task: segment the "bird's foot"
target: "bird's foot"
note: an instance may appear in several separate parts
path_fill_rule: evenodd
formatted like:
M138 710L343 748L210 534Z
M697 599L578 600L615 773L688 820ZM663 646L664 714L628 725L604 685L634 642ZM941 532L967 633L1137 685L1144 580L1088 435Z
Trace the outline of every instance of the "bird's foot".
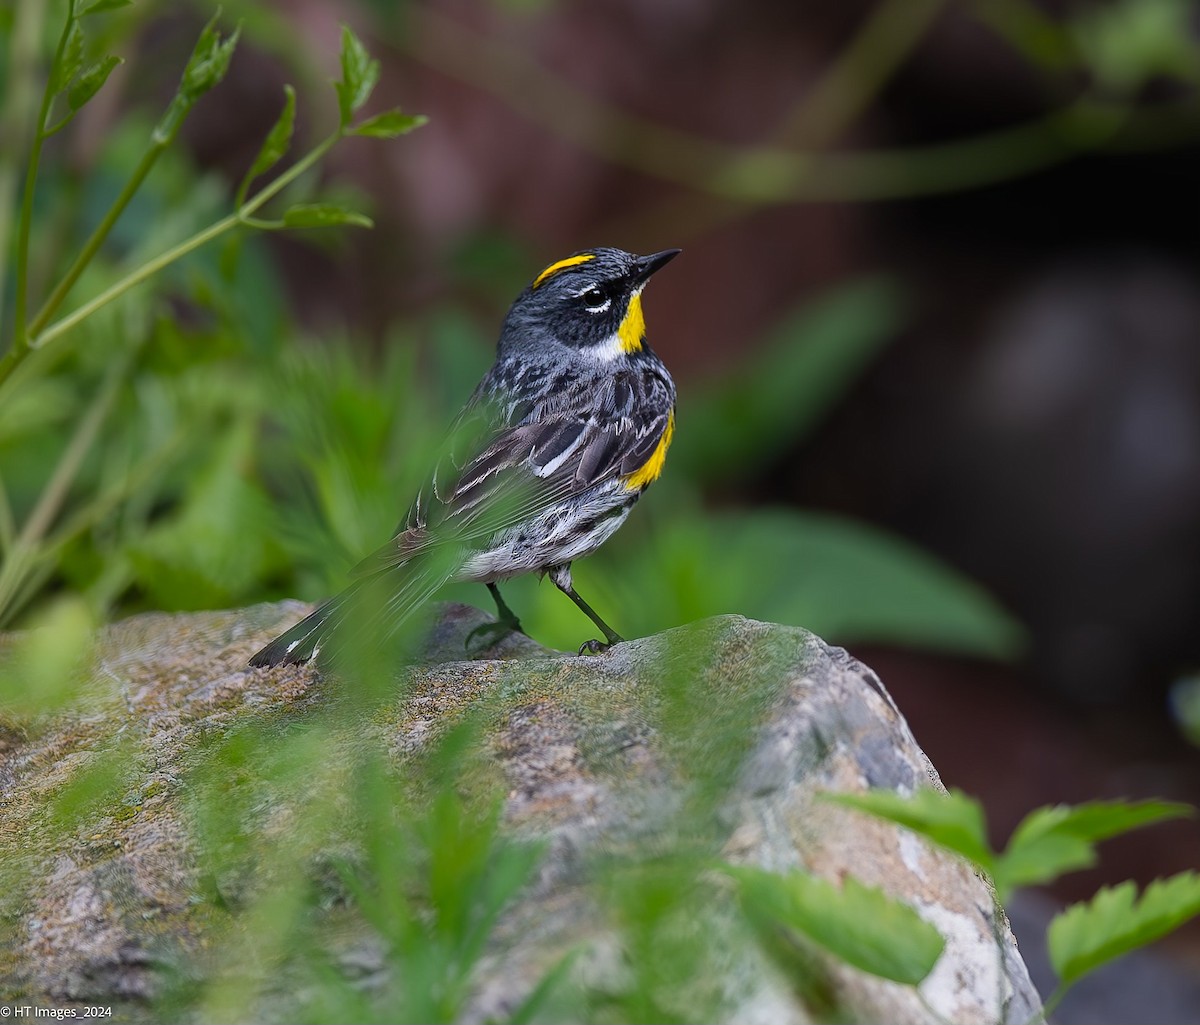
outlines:
M484 638L484 642L478 650L484 650L498 643L511 633L524 633L519 620L501 620L479 624L468 633L464 642L464 649L469 649L477 636Z
M623 639L615 635L607 641L601 641L597 639L591 639L582 644L578 650L578 655L591 654L598 654L608 650L615 644L621 642Z

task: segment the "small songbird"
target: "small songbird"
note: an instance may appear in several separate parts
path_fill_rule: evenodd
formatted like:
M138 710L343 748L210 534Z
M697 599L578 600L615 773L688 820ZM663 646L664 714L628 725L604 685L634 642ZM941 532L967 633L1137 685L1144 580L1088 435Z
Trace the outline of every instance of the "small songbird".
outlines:
M374 643L392 636L407 618L449 580L486 583L497 606L500 621L488 630L520 630L520 623L501 595L496 583L526 572L545 573L592 621L606 639L587 641L579 650L597 652L622 640L572 587L571 562L593 553L619 528L645 489L659 477L674 432L676 389L667 368L647 344L641 296L648 279L681 251L676 248L641 257L611 247L579 251L543 269L513 302L502 327L495 361L456 420L446 450L392 540L355 569L356 582L255 654L249 665L263 667L306 662L331 643Z

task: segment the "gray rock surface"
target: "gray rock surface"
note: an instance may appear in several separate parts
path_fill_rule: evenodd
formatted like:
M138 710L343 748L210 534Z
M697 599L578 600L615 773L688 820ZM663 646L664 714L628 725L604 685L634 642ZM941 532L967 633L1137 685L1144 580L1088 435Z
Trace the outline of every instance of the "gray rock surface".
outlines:
M704 897L718 949L729 927L721 978L696 981L720 989L736 1022L803 1023L835 1015L842 1021L1024 1023L1041 1005L988 884L962 862L903 830L819 800L821 792L942 785L872 671L803 630L726 616L618 646L594 658L548 651L519 634L464 659L464 637L486 617L472 608L450 605L442 609L421 665L403 670L394 694L355 723L358 748L384 750L393 766L415 765L466 709L480 713L479 769L503 780L505 833L547 842L535 879L504 914L479 972L465 1019L504 1020L568 947L583 952L572 967L574 981L592 987L620 985L620 938L589 874L598 855L611 865L671 842L683 806L699 791L715 793L713 852L728 861L782 871L799 867L835 883L850 875L906 901L946 937L946 952L919 992L871 977L829 957L819 957L827 1006L818 1008L731 925L737 909L721 879L710 880ZM344 682L306 667L247 671L247 656L305 609L297 602L229 612L139 616L104 630L91 674L76 705L33 722L0 717L0 849L6 894L0 926L0 999L53 1005L114 1004L118 1019L152 1018L168 964L201 975L270 866L224 865L215 883L197 854L188 769L200 751L254 722L286 729L337 703ZM87 815L65 821L53 810L82 770L107 756L121 767L121 785ZM387 970L377 935L351 921L332 942L342 971L369 982ZM259 830L286 836L305 830L304 795L275 794L253 806ZM241 1020L288 1015L285 1000L243 1008ZM354 748L329 750L326 781L348 770ZM280 990L297 997L296 980L280 980ZM307 865L341 852L314 850ZM206 1019L191 1007L180 1018Z

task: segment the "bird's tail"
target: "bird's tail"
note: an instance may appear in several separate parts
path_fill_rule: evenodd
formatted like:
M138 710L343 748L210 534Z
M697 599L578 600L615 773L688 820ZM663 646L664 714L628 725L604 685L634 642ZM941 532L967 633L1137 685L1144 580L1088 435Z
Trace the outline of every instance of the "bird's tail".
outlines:
M352 650L361 645L381 646L392 640L412 614L429 600L438 589L453 577L452 567L438 564L431 559L418 564L410 563L357 581L344 591L320 605L317 609L256 653L249 661L250 667L272 667L289 664L300 664L320 656L322 651L334 643L341 649Z
M300 664L308 661L318 654L324 640L337 626L340 621L339 612L348 604L353 587L320 605L316 610L261 649L249 661L250 667L272 667L289 664Z

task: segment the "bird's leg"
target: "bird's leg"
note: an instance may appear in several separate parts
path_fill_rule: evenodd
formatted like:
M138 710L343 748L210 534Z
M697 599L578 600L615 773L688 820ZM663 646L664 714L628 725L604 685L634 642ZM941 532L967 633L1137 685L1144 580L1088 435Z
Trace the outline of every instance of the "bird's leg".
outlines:
M469 632L464 643L464 647L469 647L476 635L485 635L488 639L486 647L495 643L512 632L523 632L519 619L503 599L498 587L495 583L488 583L487 586L496 605L499 618L497 622L480 624Z
M605 650L612 645L619 643L623 640L612 628L608 626L583 598L574 590L570 569L570 563L550 568L548 574L553 583L576 604L579 609L601 630L607 639L607 643L594 639L585 642L579 649L580 655L586 651L593 654Z
M488 583L487 586L497 607L500 623L506 625L511 632L523 632L519 619L504 600L498 587L495 583Z

